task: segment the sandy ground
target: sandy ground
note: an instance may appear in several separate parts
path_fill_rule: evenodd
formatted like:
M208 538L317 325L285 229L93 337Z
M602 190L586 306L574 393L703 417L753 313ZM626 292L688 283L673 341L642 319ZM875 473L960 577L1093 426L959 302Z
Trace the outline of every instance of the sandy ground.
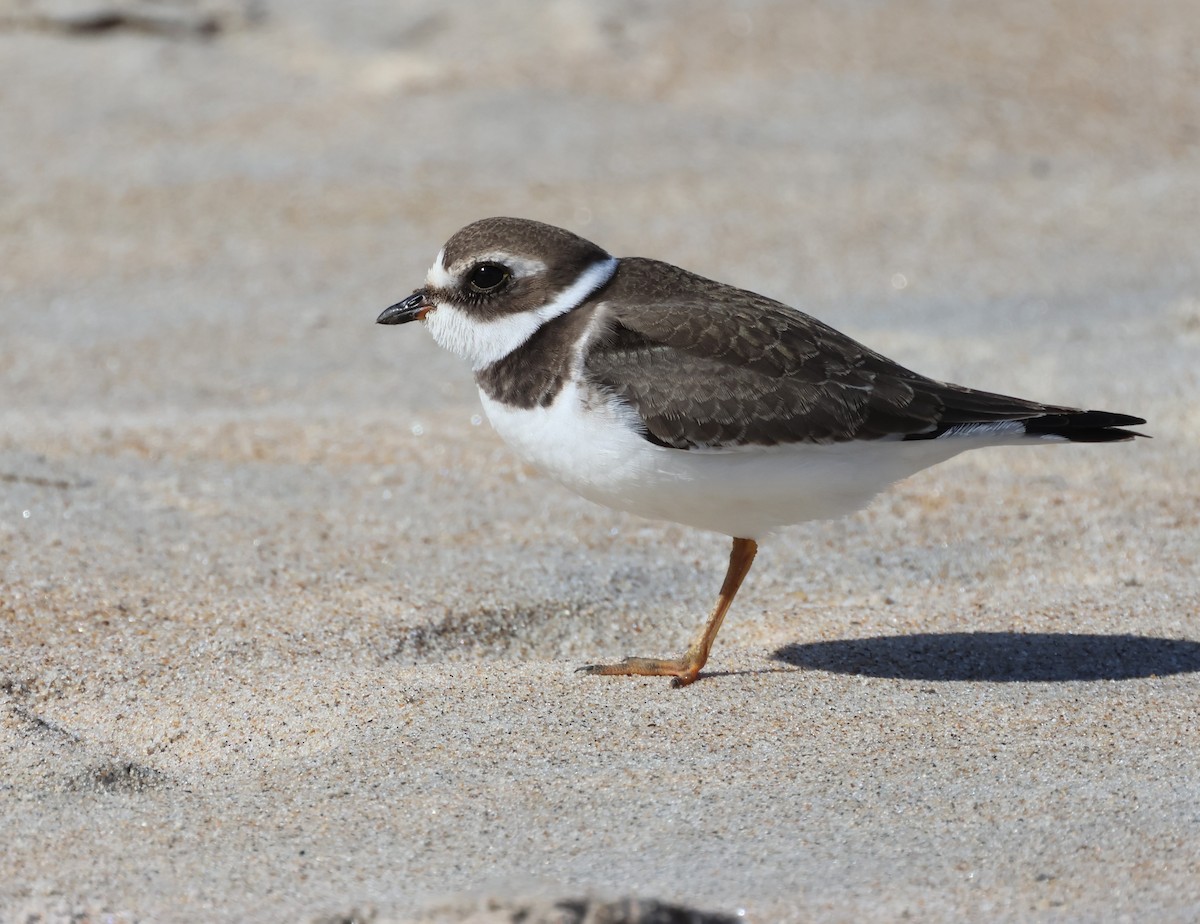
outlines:
M509 921L528 898L638 897L756 921L1197 920L1200 907L1200 28L1192 0L965 3L618 2L82 3L7 0L0 9L0 913L3 921ZM1153 441L976 453L909 480L849 520L796 526L765 546L700 683L675 691L662 681L576 676L574 666L626 654L677 654L702 619L720 582L727 540L594 508L518 464L485 425L468 371L415 328L377 328L375 314L418 284L440 243L462 223L507 213L568 225L617 253L658 257L795 303L922 372L990 389L1146 416ZM582 920L581 905L537 912L544 921Z

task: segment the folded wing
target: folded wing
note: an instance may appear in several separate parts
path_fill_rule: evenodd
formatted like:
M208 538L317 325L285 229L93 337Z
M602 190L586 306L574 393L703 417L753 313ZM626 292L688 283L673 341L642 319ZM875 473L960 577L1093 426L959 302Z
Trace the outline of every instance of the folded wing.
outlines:
M1008 438L1023 435L1091 442L1131 439L1135 434L1118 428L1145 422L1132 416L1048 405L938 382L903 367L815 319L769 298L718 284L653 260L622 260L621 297L606 299L605 323L584 357L584 371L589 382L626 402L642 419L647 440L676 449L726 448L794 443L834 443L852 440L953 438L958 436L991 435Z

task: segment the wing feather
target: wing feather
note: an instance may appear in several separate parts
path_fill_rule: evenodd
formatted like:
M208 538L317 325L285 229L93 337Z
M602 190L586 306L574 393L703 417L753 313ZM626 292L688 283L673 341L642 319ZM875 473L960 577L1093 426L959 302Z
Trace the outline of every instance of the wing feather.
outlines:
M589 383L620 398L636 411L646 428L647 439L668 447L686 449L898 438L933 438L958 425L1047 418L1094 429L1141 421L1137 418L1051 406L938 382L907 369L802 312L762 296L701 278L668 264L633 258L623 260L615 280L602 294L605 323L587 347L583 372ZM1111 431L1110 439L1129 438L1125 431Z

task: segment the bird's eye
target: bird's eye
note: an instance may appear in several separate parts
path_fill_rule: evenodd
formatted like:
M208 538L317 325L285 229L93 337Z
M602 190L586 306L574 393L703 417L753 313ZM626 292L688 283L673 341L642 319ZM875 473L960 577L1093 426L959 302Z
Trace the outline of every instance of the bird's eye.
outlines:
M477 266L471 271L468 281L471 290L477 293L490 293L495 291L503 285L508 279L510 274L507 268L501 265L493 263L484 263Z

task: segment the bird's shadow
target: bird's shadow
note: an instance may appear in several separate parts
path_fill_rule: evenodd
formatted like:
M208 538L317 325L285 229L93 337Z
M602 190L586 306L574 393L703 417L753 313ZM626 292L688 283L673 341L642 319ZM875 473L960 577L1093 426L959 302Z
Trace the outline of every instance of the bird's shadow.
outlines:
M1194 672L1200 672L1200 642L1125 634L1115 635L1052 633L978 632L974 633L937 633L852 639L785 645L774 652L773 658L796 667L867 676L930 681L1047 682L1119 680Z

